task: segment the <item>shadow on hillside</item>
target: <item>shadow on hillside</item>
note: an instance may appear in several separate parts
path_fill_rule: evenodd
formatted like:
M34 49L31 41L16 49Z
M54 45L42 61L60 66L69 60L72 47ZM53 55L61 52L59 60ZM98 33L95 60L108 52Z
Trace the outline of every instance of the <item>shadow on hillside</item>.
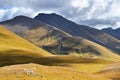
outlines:
M61 63L108 63L109 61L98 59L94 58L96 59L92 58L84 58L73 56L66 56L64 55L65 56L60 55L62 56L58 56L44 57L39 57L37 54L36 56L34 55L28 56L30 55L21 55L17 54L19 55L9 54L11 53L7 54L4 54L0 53L0 66L12 65L17 64L33 63L35 63L39 64L52 66L53 65Z

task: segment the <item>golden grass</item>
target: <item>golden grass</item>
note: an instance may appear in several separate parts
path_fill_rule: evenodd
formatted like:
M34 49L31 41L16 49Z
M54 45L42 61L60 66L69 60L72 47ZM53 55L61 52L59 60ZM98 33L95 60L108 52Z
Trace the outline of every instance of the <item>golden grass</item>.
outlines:
M83 43L87 43L84 45L91 45L94 49L100 53L101 57L101 58L112 61L120 61L120 56L116 53L115 53L104 47L93 42L87 40L83 40Z
M46 56L51 56L53 55L48 52L34 45L18 36L2 26L0 26L0 66L8 65L13 64L23 63L36 62L38 63L39 62L37 58L43 57Z
M19 65L15 65L13 66L1 67L0 70L0 76L1 80L110 80L112 79L108 79L103 77L88 73L78 71L71 68L60 67L52 66L45 66L34 64L23 64ZM30 70L30 74L29 72Z
M110 64L106 66L102 69L102 70L97 73L95 74L97 74L104 77L109 78L113 80L120 80L120 62L116 63Z
M39 54L45 56L47 56L52 55L50 53L36 46L25 40L13 33L8 30L2 26L0 26L0 51L3 51L13 49L13 50L16 49L21 50L25 50L30 52L31 51L35 53L35 54Z
M103 68L109 64L114 63L113 61L104 60L99 58L86 58L78 56L74 56L72 55L70 56L55 56L44 58L46 60L51 61L53 62L48 62L50 63L46 65L48 65L61 66L75 69L79 71L91 73L96 73L102 70L103 69L105 69Z
M57 65L58 66L62 66L71 68L76 69L79 71L90 73L96 73L104 69L104 67L108 64L104 63L106 64L102 63L68 63L70 64L66 63L62 63Z
M9 56L16 57L17 55L17 57L21 56L30 57L30 58L32 57L38 59L36 60L41 59L42 59L42 57L45 59L49 58L48 59L48 61L50 60L52 61L50 62L55 61L62 62L66 61L65 62L67 61L72 62L70 61L75 62L73 61L78 62L84 61L84 58L82 61L81 57L69 56L54 56L46 51L38 47L23 39L15 34L11 32L7 29L2 26L0 26L0 55L4 57L1 59L6 58L7 55L9 59ZM85 59L85 61L90 61L86 59ZM54 57L49 57L52 55ZM45 60L46 62L47 62L47 60Z
M119 59L118 55L113 55L112 52L107 51L106 50L105 48L102 49L100 45L100 51L104 50L106 53L103 53L103 56L106 55L106 57L103 58L105 59L99 58L86 58L78 56L68 55L56 55L58 56L53 55L46 51L36 46L25 40L13 33L6 29L2 26L0 26L0 66L15 64L26 63L36 63L40 64L49 65L49 68L48 66L36 65L37 64L19 65L14 66L2 67L0 69L0 76L1 80L39 80L111 80L109 79L104 78L104 76L100 75L95 75L90 73L95 73L101 71L103 68L105 66L113 61L118 61ZM24 69L27 69L25 68L32 70L36 69L34 71L38 73L35 75L27 75L24 73ZM95 68L96 67L95 71L91 69ZM109 53L112 55L110 56L108 56ZM89 44L93 45L91 43L91 42ZM61 66L63 67L58 67ZM114 58L111 58L112 57ZM117 59L114 59L115 58Z

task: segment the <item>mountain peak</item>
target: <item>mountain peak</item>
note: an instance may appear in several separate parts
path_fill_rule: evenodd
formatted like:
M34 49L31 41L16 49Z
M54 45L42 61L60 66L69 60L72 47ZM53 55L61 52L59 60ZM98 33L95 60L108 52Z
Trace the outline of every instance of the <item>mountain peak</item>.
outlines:
M29 28L34 28L38 26L45 24L32 18L26 16L20 15L21 16L17 16L12 19L5 21L1 22L0 24L8 24L10 26L16 25L29 26Z
M54 13L48 14L44 13L40 13L34 18L37 19L51 19L51 18L56 20L60 19L58 20L65 19L64 17L58 14Z
M36 16L45 16L43 15L48 16L46 15L51 16L61 16L55 13L48 13L50 14L44 13L40 13Z
M15 17L14 16L13 20L25 20L28 19L26 20L33 19L26 16L20 15Z
M26 16L22 15L20 15L15 17L13 18L26 18Z

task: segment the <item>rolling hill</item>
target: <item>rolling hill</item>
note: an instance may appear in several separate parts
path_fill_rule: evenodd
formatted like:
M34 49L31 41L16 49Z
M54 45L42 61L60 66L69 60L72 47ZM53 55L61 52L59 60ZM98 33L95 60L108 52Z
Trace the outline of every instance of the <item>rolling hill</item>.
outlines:
M17 49L15 50L23 49L24 50L37 51L42 53L37 53L42 56L43 54L43 56L47 55L45 56L49 55L47 56L51 55L51 54L44 50L39 48L40 47L38 47L23 39L15 34L4 27L2 26L0 26L0 45L1 43L0 47L1 45L0 51L1 51L12 49Z
M97 73L98 74L102 76L107 78L111 78L113 80L120 80L120 63L118 62L119 63L114 63L106 66L103 70Z
M103 55L106 58L110 60L110 61L98 58L89 58L76 56L70 55L56 55L56 56L51 54L44 50L38 47L37 47L29 42L16 35L16 34L10 31L4 27L2 26L0 26L0 42L1 40L0 45L1 43L0 48L0 66L11 65L15 64L30 63L34 63L47 65L56 66L54 65L59 66L63 66L62 64L70 65L71 64L75 64L88 63L92 63L93 65L97 63L98 64L102 64L111 63L111 61L118 61L119 59L118 60L119 56L112 53L110 53L112 57ZM85 64L88 65L90 64Z
M64 80L62 79L67 80L113 80L111 79L105 78L103 77L88 73L78 71L74 69L70 68L62 67L50 66L46 66L35 64L22 64L20 65L14 65L10 66L0 67L0 76L1 80Z
M120 42L119 40L104 32L100 30L95 29L88 26L80 25L73 22L69 20L68 20L65 18L59 15L54 13L50 14L47 14L41 13L37 15L34 19L41 21L50 25L55 26L55 27L64 31L68 33L73 36L83 37L84 38L97 43L106 47L110 49L119 53L120 53Z
M59 56L59 55L57 56L53 55L50 53L34 45L29 42L18 36L14 33L5 28L6 27L0 26L0 42L1 40L0 45L1 43L0 48L0 57L1 57L0 59L1 63L0 61L0 66L2 66L2 64L6 64L6 66L8 62L8 64L17 63L30 63L28 62L33 63L31 62L35 63L44 64L54 63L57 61L59 63L63 63L65 60L65 62L69 62L73 63L71 62L78 63L82 61L80 60L88 62L93 62L95 60L96 62L96 58L92 60L89 61L90 58L86 58L74 56L70 55L72 56L61 56L63 55ZM106 54L101 54L102 57L106 57L108 60L110 57L111 61L112 59L115 60L119 60L119 56L115 54L114 54L108 50L108 54L112 54L110 56ZM106 47L105 49L104 47L103 50L107 51ZM98 61L99 63L99 59L98 57ZM101 52L102 47L100 50Z
M53 55L48 52L42 49L41 49L38 47L23 39L7 29L2 26L0 26L0 66L9 64L18 63L23 63L32 61L34 62L32 59L31 61L32 57L35 58L45 56L49 56Z
M102 58L108 60L119 60L120 58L117 54L102 46L98 44L85 39L81 37L76 37L69 34L53 26L40 22L37 21L31 18L26 17L22 16L18 16L14 18L14 19L6 21L4 25L11 30L22 37L42 48L54 54L70 54L80 56L78 55L85 57L95 57ZM32 27L31 26L30 28L30 24L32 25L34 25L38 24L38 26ZM29 24L28 26L28 23L31 23ZM26 22L27 24L25 24Z

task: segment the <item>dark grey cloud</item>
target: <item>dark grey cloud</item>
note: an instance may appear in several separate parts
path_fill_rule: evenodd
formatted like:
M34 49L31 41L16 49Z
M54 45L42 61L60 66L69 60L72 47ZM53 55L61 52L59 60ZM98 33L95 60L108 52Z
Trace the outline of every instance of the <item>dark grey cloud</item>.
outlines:
M56 0L0 0L0 7L3 8L8 6L9 7L16 7L20 8L18 7L30 8L35 10L44 9L54 9L62 7L67 6L67 4L70 4L66 1L65 3L65 0L58 0L60 1ZM70 1L72 0L67 0Z
M97 19L89 19L91 20L80 21L80 23L87 24L88 25L95 26L97 24L106 24L107 25L111 24L112 25L116 23L116 19L115 21L111 20L113 21L109 20Z
M33 17L39 13L43 13L41 12L48 13L57 13L71 20L76 22L76 23L88 25L94 27L96 27L96 25L100 25L102 28L102 25L110 25L112 26L117 24L117 27L119 24L120 18L120 0L0 0L0 21L1 21L5 20L10 19L18 15L23 15L31 17Z
M45 1L41 0L36 0L38 1L34 0L29 0L31 1L26 0L28 1L28 7L29 5L30 7L38 10L41 9L55 9L63 7L68 5L67 1L66 3L65 0L58 0L60 1L56 0L43 0ZM33 6L30 5L35 5Z
M87 24L88 25L95 26L97 24L101 24L112 25L117 24L115 23L120 21L120 17L110 17L112 18L102 19L96 19L84 20L85 21L81 20L79 23Z

